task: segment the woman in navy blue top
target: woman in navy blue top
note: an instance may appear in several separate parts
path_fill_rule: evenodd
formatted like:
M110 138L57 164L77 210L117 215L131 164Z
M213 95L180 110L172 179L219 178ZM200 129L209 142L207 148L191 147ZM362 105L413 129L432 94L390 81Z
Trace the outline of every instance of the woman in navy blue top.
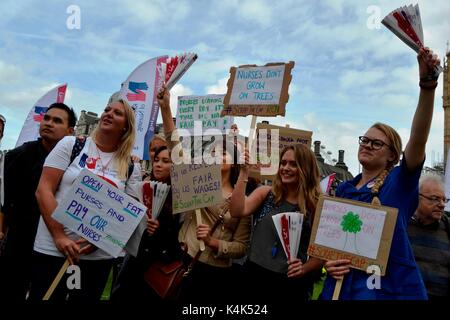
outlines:
M325 267L328 273L321 298L326 299L332 298L336 280L344 278L339 299L427 299L426 291L407 236L407 223L415 211L418 204L418 182L425 158L425 148L430 129L433 112L434 94L437 83L437 76L433 75L434 67L439 64L439 60L429 48L419 50L418 58L420 78L420 93L418 105L414 117L409 140L405 148L400 165L395 167L399 160L402 149L401 138L395 130L386 124L376 123L359 139L358 159L362 166L362 173L350 181L342 183L337 189L336 196L371 203L375 196L383 205L398 208L398 216L392 242L385 276L381 277L381 283L380 288L370 289L367 283L369 274L349 267L350 261L345 259L326 262Z

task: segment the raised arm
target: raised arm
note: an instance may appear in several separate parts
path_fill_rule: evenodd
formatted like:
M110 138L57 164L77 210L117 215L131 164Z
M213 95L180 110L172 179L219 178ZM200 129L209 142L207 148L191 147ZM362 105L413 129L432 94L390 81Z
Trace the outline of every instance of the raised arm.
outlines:
M79 245L65 234L63 225L61 224L51 217L53 212L57 206L57 202L55 197L56 191L62 178L64 171L59 169L48 167L44 167L41 176L36 193L36 197L40 210L41 214L46 225L53 238L53 239L58 250L64 255L74 260L78 259L80 249Z
M435 90L437 83L437 78L431 77L435 66L441 64L438 58L429 48L421 49L417 57L419 66L420 82L420 92L418 104L413 120L411 129L410 138L405 148L404 155L408 169L412 171L418 167L423 161L425 157L425 149L430 130L433 113Z
M240 173L234 189L231 196L230 208L230 212L231 216L236 217L245 217L250 215L254 213L259 207L263 202L271 188L270 186L263 186L259 187L252 192L248 197L245 197L245 192L246 184L248 181L248 166L241 166Z
M168 89L167 89L165 85L164 84L158 93L157 98L157 99L160 106L163 123L164 132L166 133L170 133L174 131L175 130L175 126L173 122L173 118L172 113L170 107L170 93Z

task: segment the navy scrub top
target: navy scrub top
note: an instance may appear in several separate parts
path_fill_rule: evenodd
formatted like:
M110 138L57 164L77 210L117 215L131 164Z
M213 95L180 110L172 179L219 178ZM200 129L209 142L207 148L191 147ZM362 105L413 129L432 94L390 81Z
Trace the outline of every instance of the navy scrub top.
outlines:
M391 170L380 190L379 197L382 205L397 208L398 214L385 275L381 277L381 289L371 289L367 288L367 280L370 275L360 270L353 269L345 275L340 294L339 299L344 300L380 300L387 299L391 300L398 299L402 300L409 299L418 300L427 298L426 290L414 257L407 233L408 222L418 206L418 184L423 164L412 172L407 169L404 158L400 165ZM340 184L336 192L337 197L345 198L364 202L371 203L373 195L367 184L359 189L355 187L360 180L362 175L360 174L352 180ZM325 281L321 299L332 299L336 280L329 275Z

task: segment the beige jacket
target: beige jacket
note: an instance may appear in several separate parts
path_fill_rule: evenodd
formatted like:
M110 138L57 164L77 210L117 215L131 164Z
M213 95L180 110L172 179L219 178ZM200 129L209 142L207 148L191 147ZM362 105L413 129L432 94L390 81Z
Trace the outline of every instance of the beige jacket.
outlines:
M212 228L218 219L220 214L224 212L224 218L211 237L219 239L219 246L217 254L208 245L200 256L199 261L217 267L229 267L232 263L232 259L236 259L244 257L247 251L250 239L251 229L251 217L239 218L232 218L229 212L229 199L223 199L223 202L217 205L201 209L202 219L202 224L207 224ZM195 256L199 250L200 243L196 236L196 231L197 225L195 211L190 211L185 213L184 221L179 234L179 241L187 244L188 248L188 252L191 257ZM165 133L168 144L168 149L172 151L179 142L178 136L176 130L173 132Z
M233 259L242 258L246 254L250 240L251 222L250 217L242 218L235 218L231 217L228 207L228 200L224 199L223 203L213 206L201 209L202 217L202 223L207 224L212 228L219 218L220 213L225 212L224 218L211 236L219 240L219 246L217 254L208 245L200 256L199 261L217 267L230 267ZM179 233L179 241L187 244L188 248L188 252L191 257L195 256L199 250L199 241L196 236L196 231L197 225L196 220L195 211L191 211L186 213L184 222Z

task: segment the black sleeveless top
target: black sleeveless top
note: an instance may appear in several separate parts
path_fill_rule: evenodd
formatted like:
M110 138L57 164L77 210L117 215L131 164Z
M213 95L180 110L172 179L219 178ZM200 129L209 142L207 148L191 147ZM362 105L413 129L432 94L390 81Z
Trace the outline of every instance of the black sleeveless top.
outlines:
M270 191L265 200L257 212L253 215L253 224L252 237L248 256L248 260L258 265L274 272L286 274L288 267L286 253L285 255L281 240L278 235L273 221L272 216L283 212L299 212L298 206L283 200L277 206L274 201L274 194ZM311 222L308 214L308 218L304 216L299 251L297 256L304 264L307 260L307 252L311 231Z

